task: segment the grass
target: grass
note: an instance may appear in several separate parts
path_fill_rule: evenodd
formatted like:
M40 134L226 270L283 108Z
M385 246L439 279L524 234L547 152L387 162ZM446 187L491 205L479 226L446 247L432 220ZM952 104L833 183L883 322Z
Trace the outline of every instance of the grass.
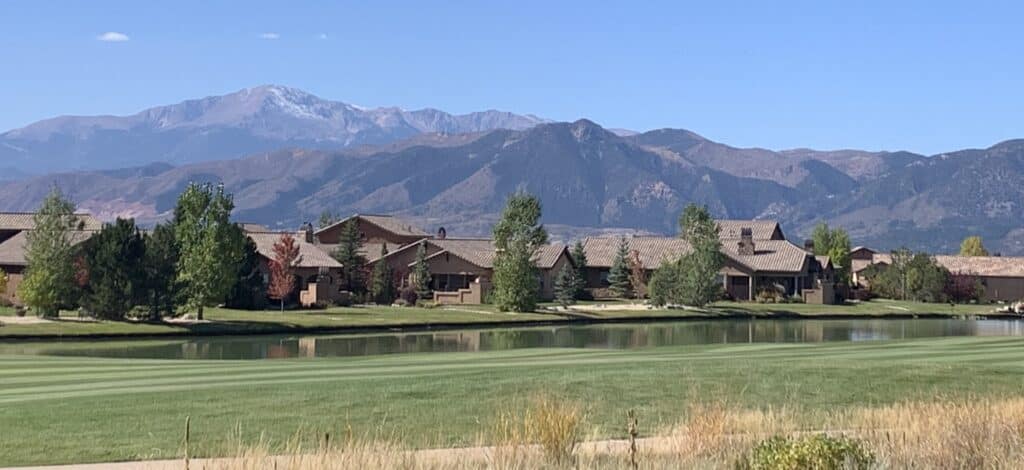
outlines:
M1018 338L966 337L897 342L714 345L622 350L538 349L469 353L443 353L341 358L246 361L190 361L29 356L0 356L0 429L8 430L0 440L0 466L90 462L179 457L185 416L192 417L192 454L202 456L228 454L237 431L250 443L265 438L271 451L279 451L299 429L309 437L329 430L336 437L352 433L411 447L463 446L477 444L481 428L496 420L502 410L529 408L532 397L546 394L583 404L590 437L624 437L625 410L637 409L643 436L671 427L688 414L688 403L721 401L739 410L789 409L797 425L820 414L847 407L880 407L910 401L1019 396L1024 363L1024 340Z

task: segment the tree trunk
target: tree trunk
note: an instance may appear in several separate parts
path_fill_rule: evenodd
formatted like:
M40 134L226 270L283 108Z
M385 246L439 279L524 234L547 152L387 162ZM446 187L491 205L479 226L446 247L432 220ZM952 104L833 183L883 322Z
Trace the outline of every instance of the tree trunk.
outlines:
M198 308L197 313L197 321L198 319L200 321L204 319L204 313L203 315L204 308L201 304Z

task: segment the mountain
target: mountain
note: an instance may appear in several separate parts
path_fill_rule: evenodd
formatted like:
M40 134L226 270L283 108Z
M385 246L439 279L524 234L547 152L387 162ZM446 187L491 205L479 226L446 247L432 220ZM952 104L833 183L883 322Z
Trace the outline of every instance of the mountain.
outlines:
M765 149L730 147L688 131L665 129L623 136L584 119L571 123L543 123L520 130L504 129L458 134L417 134L403 141L330 150L296 148L263 152L244 158L179 165L155 164L123 169L67 172L0 184L0 210L32 210L55 183L86 209L105 219L128 215L150 223L168 217L179 193L191 181L221 181L236 197L236 219L289 229L316 218L323 211L402 214L430 231L444 225L451 233L474 235L488 233L509 194L521 188L541 197L545 222L558 240L583 234L623 230L675 234L678 214L690 201L707 205L716 216L732 218L773 218L782 221L789 237L799 241L821 220L848 228L855 242L884 250L901 246L940 252L954 252L960 240L968 234L982 234L990 250L1010 254L1024 254L1024 140L1007 141L985 149L963 150L929 157L905 152L830 151L796 150L778 152Z
M177 165L234 158L282 148L339 149L353 146L391 143L425 133L466 133L505 129L524 129L546 121L535 116L493 111L454 115L434 109L408 111L395 107L369 109L340 102L326 100L297 89L273 85L264 85L221 96L214 96L145 110L130 116L64 116L46 120L0 134L0 161L21 171L35 173L81 169L110 169L160 162Z

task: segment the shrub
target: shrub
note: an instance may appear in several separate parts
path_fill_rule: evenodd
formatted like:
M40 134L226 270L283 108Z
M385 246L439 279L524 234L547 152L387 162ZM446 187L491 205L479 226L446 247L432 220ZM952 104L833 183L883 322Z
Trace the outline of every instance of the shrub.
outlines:
M400 291L399 300L403 301L405 305L415 305L419 299L416 289L412 286L406 286Z
M764 440L755 447L749 455L739 460L735 467L744 470L788 470L811 469L829 470L836 469L868 469L875 463L875 456L858 441L844 436L832 437L822 434L795 438L777 436Z

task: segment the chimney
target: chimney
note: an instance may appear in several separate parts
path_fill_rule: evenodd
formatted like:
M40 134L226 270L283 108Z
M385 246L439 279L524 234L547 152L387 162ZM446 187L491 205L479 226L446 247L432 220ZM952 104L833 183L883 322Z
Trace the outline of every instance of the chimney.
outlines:
M303 240L308 243L313 243L314 234L312 224L306 221L299 229L296 234L296 239Z
M446 237L446 230L444 227L440 227L437 232L436 238L439 240L444 240Z
M813 254L815 250L814 249L815 247L813 239L805 239L804 244L804 250L809 253Z
M755 246L752 234L752 229L748 227L741 228L740 239L738 243L738 254L742 256L751 256L755 254Z

